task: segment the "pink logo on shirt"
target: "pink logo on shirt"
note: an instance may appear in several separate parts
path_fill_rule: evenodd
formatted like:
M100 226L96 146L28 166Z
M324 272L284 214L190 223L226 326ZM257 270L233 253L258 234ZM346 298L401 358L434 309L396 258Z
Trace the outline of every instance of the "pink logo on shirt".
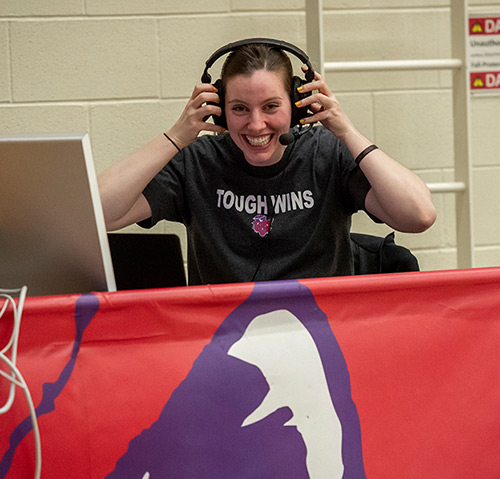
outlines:
M252 225L253 227L253 231L258 234L262 237L265 237L268 233L270 229L271 222L272 221L267 219L265 215L258 215L254 216Z

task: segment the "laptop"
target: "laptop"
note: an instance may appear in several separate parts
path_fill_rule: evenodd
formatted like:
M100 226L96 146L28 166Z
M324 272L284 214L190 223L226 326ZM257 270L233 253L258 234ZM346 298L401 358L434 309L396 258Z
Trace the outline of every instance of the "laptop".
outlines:
M180 240L176 234L136 233L108 233L108 237L117 287L118 290L128 290L186 286L186 278Z
M88 135L73 135L0 137L0 288L11 289L27 286L29 295L34 296L152 288L186 285L183 260L179 237L175 235L149 234L107 233L99 194L95 169Z
M116 291L116 285L98 189L94 164L88 135L76 135L0 137L0 288L17 288L26 285L30 296L79 293L94 291Z

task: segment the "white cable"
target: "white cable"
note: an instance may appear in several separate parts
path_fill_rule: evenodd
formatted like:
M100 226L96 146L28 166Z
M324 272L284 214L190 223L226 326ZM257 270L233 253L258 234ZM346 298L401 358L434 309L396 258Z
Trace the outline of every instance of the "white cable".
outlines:
M12 290L0 290L0 299L4 297L5 301L0 314L0 320L10 304L12 305L13 313L13 329L10 339L4 348L0 350L0 354L5 354L6 356L8 350L11 349L11 360L14 365L16 364L21 317L27 290L26 286L22 287L24 288ZM15 395L15 385L12 383L6 403L0 408L0 415L8 411L12 405ZM15 294L19 293L18 307L10 294Z
M0 299L4 299L5 301L0 311L0 320L6 311L9 304L13 307L13 328L11 336L6 346L0 350L0 360L6 363L10 370L10 374L0 370L0 376L9 380L11 384L9 395L5 403L0 409L0 415L8 411L11 407L14 401L15 395L15 387L18 386L23 390L28 404L35 441L36 464L35 467L35 479L39 479L41 472L41 443L39 430L36 413L30 392L26 382L16 366L18 344L21 318L27 291L27 286L21 287L23 288L10 290L0 290ZM19 294L19 297L17 306L11 294ZM6 356L9 349L11 350L10 359Z
M42 460L41 453L41 441L35 408L32 399L28 386L19 370L4 354L0 354L0 360L4 361L8 365L12 372L16 377L9 376L2 372L1 375L7 377L13 384L17 385L23 389L28 404L35 441L36 464L34 479L40 479L41 471L41 464Z

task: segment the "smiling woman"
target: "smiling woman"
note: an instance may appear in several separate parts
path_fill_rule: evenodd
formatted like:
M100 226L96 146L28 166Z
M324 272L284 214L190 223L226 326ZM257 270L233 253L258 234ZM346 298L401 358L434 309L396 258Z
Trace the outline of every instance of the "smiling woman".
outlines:
M201 83L196 86L180 118L169 130L127 158L102 173L99 178L102 201L108 229L117 229L136 222L147 229L163 219L185 223L187 229L189 284L197 284L305 278L353 274L354 270L349 236L352 213L362 209L399 231L417 232L426 230L435 221L435 211L427 188L422 180L377 148L355 128L320 75L315 73L306 54L296 47L283 41L259 38L240 41L221 48L207 60ZM208 69L216 59L228 53L219 79L212 84ZM305 79L294 76L288 53L292 53L304 63ZM198 136L202 130L216 134Z
M279 139L282 134L288 133L291 119L291 103L289 92L285 89L282 73L259 70L248 76L239 75L231 78L226 82L225 93L226 103L225 107L229 134L235 143L242 151L247 162L255 166L267 166L277 163L282 157L285 147L279 143Z

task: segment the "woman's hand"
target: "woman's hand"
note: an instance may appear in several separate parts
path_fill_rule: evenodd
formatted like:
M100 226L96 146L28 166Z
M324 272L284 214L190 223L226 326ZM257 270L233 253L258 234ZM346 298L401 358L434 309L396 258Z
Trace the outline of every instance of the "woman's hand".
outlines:
M340 104L323 79L320 74L316 72L315 74L314 81L305 84L299 88L299 93L311 92L312 94L295 105L300 108L308 108L313 114L307 117L303 120L303 124L311 124L316 122L320 122L337 137L342 140L351 132L355 131L355 128L343 110ZM318 92L313 93L314 89Z
M211 115L221 115L221 107L218 106L220 99L216 89L213 85L207 83L203 83L195 86L192 94L181 115L175 124L171 127L167 133L177 146L181 149L193 142L201 131L211 131L215 133L223 133L225 130L221 127L205 121Z
M436 218L436 212L432 202L430 193L424 182L415 174L391 158L380 149L376 149L362 160L360 166L371 185L365 200L366 210L396 230L412 233L422 232L429 228L434 222ZM319 121L338 138L344 142L354 158L368 146L372 143L354 127L337 100L320 75L316 72L314 81L304 84L299 91L301 93L317 91L299 102L298 107L307 107L314 114L304 119L303 124L310 124Z

